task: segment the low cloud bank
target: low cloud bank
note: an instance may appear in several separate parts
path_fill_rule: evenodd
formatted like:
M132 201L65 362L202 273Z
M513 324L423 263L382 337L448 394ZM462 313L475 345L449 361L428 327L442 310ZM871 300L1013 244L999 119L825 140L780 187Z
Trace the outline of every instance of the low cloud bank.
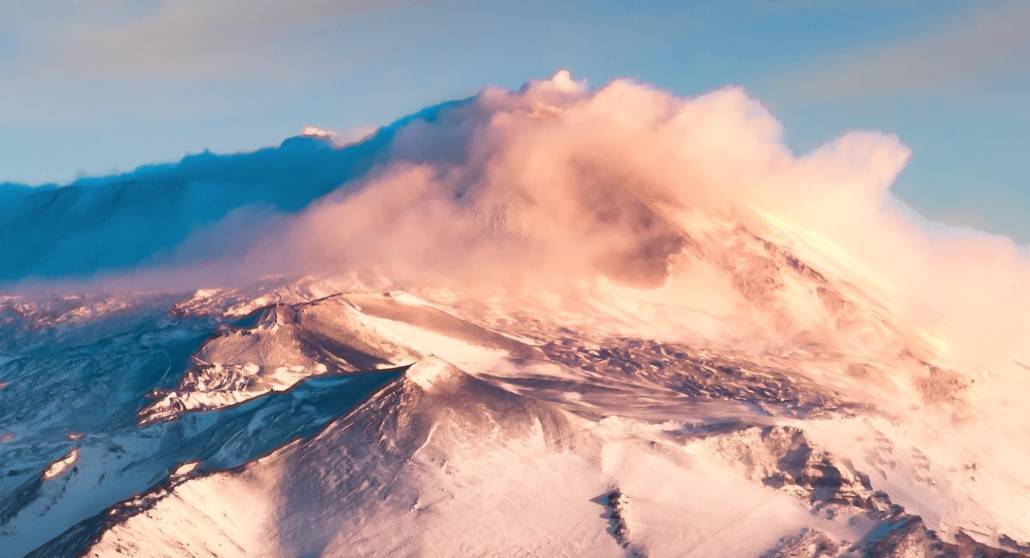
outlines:
M240 171L233 184L253 183L305 194L267 203L225 203L220 217L182 231L162 245L164 267L135 275L179 286L216 281L237 282L268 274L326 274L371 267L399 281L451 283L467 290L520 289L532 284L568 285L600 279L647 290L668 284L676 273L691 273L682 255L691 252L699 262L718 248L703 243L703 229L717 225L752 232L769 231L798 250L798 256L872 293L948 351L972 341L1003 348L1015 358L1030 362L1025 340L1030 338L1030 261L1026 249L1005 238L928 223L893 197L890 187L910 153L895 137L878 133L852 132L807 154L795 155L784 145L780 123L758 102L736 87L685 99L633 81L617 80L595 90L562 71L548 80L530 82L517 92L487 88L471 99L433 107L387 127L356 146L325 148L330 157L288 158L272 175ZM687 285L696 293L724 296L710 284ZM192 180L189 187L202 191L203 181Z
M778 227L799 243L799 255L841 269L841 276L878 295L916 326L944 341L970 336L1021 351L1030 332L1030 260L1025 249L1006 238L928 223L893 197L890 188L910 152L894 136L865 132L850 133L807 154L795 155L784 145L780 123L758 102L736 87L686 99L632 81L618 80L594 90L561 71L549 80L531 82L516 92L488 88L466 102L444 106L399 125L388 147L389 157L354 188L329 195L261 241L246 255L244 268L273 272L289 269L312 273L372 265L397 278L422 281L433 279L493 289L539 281L567 282L597 275L637 288L663 285L692 238L687 232L702 218L757 231Z

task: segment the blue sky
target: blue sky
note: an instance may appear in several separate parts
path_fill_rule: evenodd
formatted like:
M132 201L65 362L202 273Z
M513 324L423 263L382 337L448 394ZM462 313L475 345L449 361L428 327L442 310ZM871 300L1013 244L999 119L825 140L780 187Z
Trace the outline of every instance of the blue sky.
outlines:
M82 174L104 174L207 149L229 153L277 143L309 123L340 130L388 121L438 101L467 96L488 83L510 87L565 67L597 86L615 77L632 77L685 96L732 84L743 86L784 122L788 143L802 151L854 128L895 132L914 152L895 189L900 197L931 219L1007 234L1023 243L1030 243L1030 180L1026 179L1030 144L1030 28L1030 2L850 0L514 2L465 1L231 0L41 0L0 3L0 181L63 182Z

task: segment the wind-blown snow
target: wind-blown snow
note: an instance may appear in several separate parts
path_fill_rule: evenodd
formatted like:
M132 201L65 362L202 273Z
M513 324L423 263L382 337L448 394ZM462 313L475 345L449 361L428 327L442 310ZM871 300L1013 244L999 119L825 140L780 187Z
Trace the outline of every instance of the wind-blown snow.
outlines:
M918 547L943 552L1029 551L1030 449L1030 415L1024 404L1030 367L1030 263L1024 250L1005 239L926 224L891 196L890 186L909 154L895 137L853 132L800 156L784 146L780 124L761 104L736 87L685 99L624 79L594 89L563 71L515 91L487 88L472 98L428 108L340 148L320 128L256 154L191 156L181 162L61 187L1 189L0 232L10 255L0 266L0 280L25 281L35 275L63 283L24 282L0 301L0 546L39 555L530 555L767 556L873 554Z

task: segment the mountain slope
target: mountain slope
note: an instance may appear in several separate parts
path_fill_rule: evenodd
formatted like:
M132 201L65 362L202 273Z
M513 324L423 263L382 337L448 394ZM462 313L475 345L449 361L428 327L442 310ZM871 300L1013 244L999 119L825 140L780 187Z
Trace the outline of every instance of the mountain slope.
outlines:
M352 412L340 403L369 390L347 382L354 369L307 366L287 383L249 392L209 378L211 366L185 372L174 392L186 402L214 386L234 396L224 401L205 399L207 411L184 409L156 416L139 406L137 420L119 432L106 428L71 441L77 460L50 476L56 465L41 461L36 488L4 493L8 513L1 536L9 541L51 541L36 554L137 555L412 555L548 553L682 555L688 548L700 555L754 555L815 539L842 552L882 543L877 530L910 524L911 511L939 510L952 496L933 479L950 479L948 470L926 467L912 474L898 447L847 462L817 446L843 431L855 442L891 427L868 402L822 387L793 370L720 351L573 329L580 319L555 323L552 313L536 314L536 319L509 320L499 307L462 318L469 311L397 291L388 295L357 292L265 307L194 346L197 355L229 354L210 348L241 331L257 330L261 346L278 349L244 353L259 370L277 370L287 360L312 354L332 365L345 343L391 348L381 356L419 362ZM940 518L927 530L931 538L979 536L978 523L962 523L939 535ZM912 489L896 480L923 478L934 496L911 499ZM311 352L282 352L298 339L298 327L305 338L324 341ZM174 305L179 319L212 320L184 311L195 297ZM427 355L436 353L461 362L474 376ZM24 452L46 437L41 431L35 439L9 441ZM95 507L83 509L80 488L94 494ZM44 518L51 534L24 528ZM93 475L116 469L119 475L99 482ZM289 442L326 425L314 438ZM1021 536L1002 532L993 544ZM220 307L238 311L228 295ZM74 502L79 516L61 511Z
M59 187L1 187L0 233L11 257L0 261L0 280L17 284L0 296L0 549L13 555L52 556L997 556L1030 555L1030 447L1030 414L1026 410L1030 300L1024 293L1030 265L1009 246L971 234L930 235L894 205L888 189L908 153L890 136L854 133L803 156L790 152L769 112L736 88L685 99L623 79L593 90L561 72L512 92L489 88L472 98L425 109L347 147L306 136L253 154L191 156L181 162Z

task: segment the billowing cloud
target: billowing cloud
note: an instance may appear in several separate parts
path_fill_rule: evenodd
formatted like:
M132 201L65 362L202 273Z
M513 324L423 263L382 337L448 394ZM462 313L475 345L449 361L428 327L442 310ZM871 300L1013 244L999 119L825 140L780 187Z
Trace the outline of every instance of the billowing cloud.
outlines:
M947 228L927 222L892 196L890 188L910 153L893 135L855 131L803 155L793 154L784 144L780 124L761 104L734 87L691 98L681 98L635 82L618 80L594 90L561 71L553 79L530 83L517 92L489 88L467 101L438 107L390 128L385 160L351 187L338 191L262 234L243 257L245 274L326 273L372 267L398 280L450 283L465 289L520 289L543 282L566 286L600 278L636 289L683 287L673 295L696 299L707 313L740 304L740 285L729 289L726 282L749 280L735 275L739 247L717 245L745 232L776 240L807 262L873 296L951 357L973 359L972 345L997 342L1015 354L1030 331L1030 262L1024 248L1003 237ZM794 307L795 328L805 324L804 309ZM734 319L730 310L719 319Z
M404 289L457 302L459 312L567 322L589 334L683 343L695 350L730 354L763 367L726 371L726 376L784 369L870 408L868 417L893 428L860 433L903 437L907 445L933 448L933 468L977 472L942 491L973 507L961 514L977 522L1003 514L977 508L964 490L997 495L1025 479L1026 453L997 442L1027 438L1025 399L1030 353L1030 254L1007 238L930 224L894 198L891 188L910 151L890 134L853 131L807 153L797 154L785 145L781 125L764 106L737 87L685 99L634 81L617 80L595 89L563 72L515 91L487 88L474 97L424 109L348 146L334 146L320 128L261 152L233 156L199 155L180 163L25 196L26 188L10 191L0 216L0 243L13 238L29 247L1 246L0 271L48 270L58 277L115 269L120 275L99 279L99 287L183 291L285 277L324 295L353 287L352 275L377 289ZM1018 532L1020 515L1001 525L996 532Z
M234 183L218 201L224 207L207 221L196 223L185 243L170 233L159 254L135 261L148 267L173 262L177 271L157 270L148 276L181 289L214 281L238 282L268 275L331 274L372 269L398 282L452 286L462 291L517 292L545 285L550 292L580 292L584 285L609 284L678 305L684 316L667 327L693 327L701 314L718 328L802 335L816 327L849 328L834 295L793 283L770 265L817 273L872 299L940 354L958 363L984 365L981 348L1029 363L1025 341L1030 335L1030 261L1024 248L1003 237L946 228L925 221L893 197L890 185L909 157L908 149L891 135L855 131L801 156L784 146L780 123L758 102L736 87L685 99L633 81L617 80L595 90L561 71L549 80L531 82L518 91L487 88L471 99L433 107L380 130L366 141L344 148L281 151L280 155L236 159L219 176ZM201 158L173 176L203 200L220 191L207 183L209 160ZM276 178L260 190L246 181L248 164L259 164ZM851 330L848 343L858 346L868 337ZM235 196L262 201L263 205L235 204ZM142 239L130 248L147 254ZM298 199L280 199L284 187ZM324 187L329 178L345 187Z

